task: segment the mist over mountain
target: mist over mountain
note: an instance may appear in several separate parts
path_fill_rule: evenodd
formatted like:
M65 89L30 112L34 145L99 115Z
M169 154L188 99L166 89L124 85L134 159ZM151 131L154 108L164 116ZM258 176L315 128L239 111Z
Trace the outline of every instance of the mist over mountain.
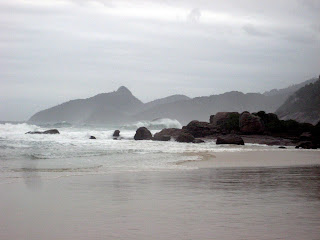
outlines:
M300 84L294 85L284 89L276 90L272 90L263 94L257 93L245 93L234 91L221 94L201 97L191 98L184 95L174 95L152 101L147 103L143 103L137 98L124 86L120 87L117 91L99 94L90 98L73 100L39 112L32 116L28 121L32 123L55 123L65 121L70 123L83 124L107 124L112 125L116 124L131 123L137 121L146 120L150 121L159 118L166 118L175 119L184 124L194 120L208 121L209 116L218 112L225 111L233 111L240 112L247 111L254 112L258 111L275 112L284 103L288 99L288 95L297 88L315 80L311 79Z
M320 76L317 81L308 84L297 91L286 100L284 104L277 109L276 113L280 118L285 120L292 119L301 122L308 122L313 124L317 124L320 120Z
M280 89L273 89L269 91L264 92L263 94L267 96L271 96L282 95L289 97L290 95L294 93L301 88L311 83L313 83L317 81L317 78L312 78L310 79L305 81L301 83L292 85L286 88Z
M116 92L105 93L99 94L90 98L73 100L39 112L32 116L29 121L35 123L53 123L65 121L72 123L89 123L91 124L110 123L118 122L123 123L130 120L130 116L135 110L143 105L141 101L132 95L132 94L127 88L122 86Z
M184 100L171 103L158 105L146 111L138 113L133 118L137 120L151 120L155 118L164 117L176 119L183 124L195 119L203 121L208 121L209 116L221 111L235 111L239 112L246 111L256 111L263 110L267 112L274 112L285 100L282 95L276 96L267 96L257 93L249 93L245 94L241 92L233 91L218 95L213 95L206 97L199 97L188 100Z

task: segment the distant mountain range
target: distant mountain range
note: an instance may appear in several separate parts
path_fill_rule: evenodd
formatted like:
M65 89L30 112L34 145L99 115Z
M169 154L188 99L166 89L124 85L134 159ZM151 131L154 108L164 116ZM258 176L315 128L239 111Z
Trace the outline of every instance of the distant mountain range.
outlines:
M313 124L317 124L320 120L320 76L319 79L304 86L294 93L286 100L284 104L280 106L276 113L280 118L285 120L292 119L296 120L300 122L308 122Z
M311 79L300 84L291 86L287 88L278 90L272 90L263 94L257 93L249 93L245 94L240 92L234 91L221 94L202 97L190 98L184 95L173 95L168 97L155 100L147 103L143 103L132 94L126 87L122 86L116 91L108 93L102 93L87 99L82 99L72 100L39 112L32 116L28 121L32 123L55 123L64 121L77 124L106 124L111 125L129 123L144 120L151 120L159 118L168 118L175 119L184 124L196 119L197 120L208 121L209 116L221 111L238 111L236 112L248 111L253 112L262 110L268 112L275 112L288 98L292 94L300 88L311 82L315 82L317 79Z

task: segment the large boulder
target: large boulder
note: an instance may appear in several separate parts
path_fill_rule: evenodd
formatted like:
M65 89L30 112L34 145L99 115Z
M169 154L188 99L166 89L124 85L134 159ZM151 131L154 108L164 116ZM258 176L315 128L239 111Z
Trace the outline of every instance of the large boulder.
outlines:
M211 135L215 132L210 124L206 122L201 122L196 120L192 120L188 125L183 127L182 129L185 130L191 134L195 137L205 137Z
M49 129L51 130L42 131L44 132L38 131L30 131L24 134L60 134L60 132L56 129Z
M222 144L229 144L244 145L244 141L243 140L240 136L233 134L229 134L227 135L223 135L218 137L216 141L216 143L217 145Z
M189 143L194 141L195 140L194 136L189 133L182 133L177 137L176 141L178 142L182 142Z
M259 134L263 133L265 129L264 124L261 120L261 118L260 117L253 114L251 114L248 112L244 112L240 115L239 124L240 130L242 133L249 134Z
M135 140L150 140L152 139L152 135L150 131L145 127L141 127L137 129L136 132L135 136L134 137Z
M167 128L165 129L164 129L154 135L153 140L158 141L168 141L172 138L176 138L182 133L186 132L186 130L179 129L175 128ZM170 139L167 138L170 137Z
M224 131L228 132L233 131L238 131L239 129L239 120L240 114L236 112L219 112L215 115L210 116L210 124L215 128L219 129L220 131Z
M113 134L113 137L119 137L120 135L120 130L115 130Z

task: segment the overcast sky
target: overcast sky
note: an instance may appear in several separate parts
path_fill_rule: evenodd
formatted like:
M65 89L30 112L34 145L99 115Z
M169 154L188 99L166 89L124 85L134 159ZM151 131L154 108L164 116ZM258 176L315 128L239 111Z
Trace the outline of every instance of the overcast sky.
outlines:
M235 0L223 1L205 0L169 1L163 0L130 1L43 0L0 0L0 120L25 120L38 111L75 98L86 98L102 92L110 92L122 85L126 86L143 102L178 93L193 97L217 94L233 90L248 92L261 92L275 88L280 88L312 78L320 74L320 0L270 0L266 1L248 0Z

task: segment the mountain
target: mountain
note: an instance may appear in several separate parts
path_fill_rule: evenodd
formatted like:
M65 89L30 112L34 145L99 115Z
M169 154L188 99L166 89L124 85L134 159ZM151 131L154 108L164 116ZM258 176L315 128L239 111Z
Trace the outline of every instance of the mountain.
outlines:
M249 93L245 94L237 91L233 91L218 95L213 95L206 97L200 97L178 101L171 103L158 105L145 111L140 112L132 117L136 120L150 120L161 117L176 119L183 124L190 122L192 120L208 121L210 115L214 114L221 111L238 111L236 112L248 111L253 112L263 110L267 112L274 112L284 101L283 96L276 97L274 96L267 96L257 93Z
M240 112L247 111L254 112L259 111L274 112L278 109L279 113L284 118L304 119L300 116L292 115L296 108L291 106L297 97L288 99L288 94L299 86L299 84L285 89L275 90L270 91L263 94L257 93L245 93L234 91L222 94L192 98L182 95L174 95L164 98L155 100L144 104L131 93L127 88L122 86L116 91L108 93L102 93L90 98L73 100L39 112L34 115L30 118L29 122L34 123L54 123L66 121L65 122L83 124L83 123L94 124L117 124L130 123L143 120L152 120L160 118L169 118L178 120L180 123L185 124L193 120L209 121L209 116L218 112L233 111ZM297 95L305 106L314 106L315 102L303 95ZM313 122L318 117L317 112L313 108L307 113L313 118L308 120ZM311 79L301 84L309 82L315 81ZM287 100L285 106L279 107ZM314 85L309 85L304 86L309 88ZM299 114L304 111L299 108ZM306 92L310 93L313 91L309 90ZM313 97L317 98L316 93Z
M273 89L269 91L264 92L263 94L267 96L271 96L284 95L288 97L301 88L311 83L315 83L313 82L317 81L317 78L314 78L307 80L301 83L292 85L286 88L280 89Z
M289 119L293 119L300 122L308 122L313 124L317 124L320 120L320 76L319 79L313 83L311 83L303 87L290 96L285 102L284 104L277 109L276 113L281 119L285 120Z
M158 105L174 103L174 102L186 100L190 100L190 98L184 95L180 95L176 94L178 95L174 95L152 101L144 104L143 109L140 109L144 111L145 111L154 107Z
M73 100L39 112L32 116L29 120L29 122L36 123L53 123L65 121L72 123L88 123L92 124L109 123L115 123L130 122L130 116L136 108L142 107L143 103L135 97L132 94L127 88L122 86L117 91L108 93L102 93L90 98Z

